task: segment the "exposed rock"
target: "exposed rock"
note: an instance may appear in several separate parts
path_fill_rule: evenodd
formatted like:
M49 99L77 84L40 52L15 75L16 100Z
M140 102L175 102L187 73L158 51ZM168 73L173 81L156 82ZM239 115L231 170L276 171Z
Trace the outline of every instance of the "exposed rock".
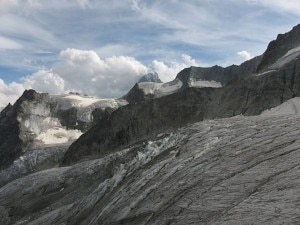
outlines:
M291 31L284 34L278 34L277 39L269 43L268 47L266 51L263 55L261 62L258 67L257 70L258 73L262 71L267 69L273 64L280 58L283 56L290 50L297 47L300 47L300 24L296 26L291 30Z
M247 115L257 115L265 110L276 106L287 100L300 95L300 59L286 65L279 70L260 76L253 75L242 77L221 88L189 88L171 95L136 104L132 104L121 108L113 113L108 121L103 121L91 129L71 145L65 156L64 162L67 163L75 162L91 155L103 156L112 151L116 151L137 141L141 141L161 132L182 126L189 123L209 119L229 117L242 114Z
M0 206L0 224L3 225L9 225L10 223L10 219L7 211L4 207Z
M12 224L48 225L46 224L103 224L128 224L132 225L149 224L295 224L299 222L298 197L300 193L299 158L300 115L289 115L287 116L265 116L247 117L241 116L223 119L206 121L189 125L169 134L160 134L154 139L108 155L103 158L80 163L72 166L46 170L15 180L0 189L0 200L5 215L9 215Z
M133 88L122 98L126 99L130 103L135 103L165 96L184 89L192 87L203 88L208 87L219 88L240 77L243 77L254 73L257 69L257 67L261 60L261 56L259 56L245 62L238 66L234 65L224 68L219 66L215 66L206 68L198 67L193 67L187 68L183 70L178 74L176 80L162 84L150 82L139 83L135 84ZM178 81L182 82L178 88L174 88L173 87L174 91L170 92L164 90L164 87L173 86L175 87L173 83Z
M205 68L192 66L181 71L177 76L183 83L183 88L188 88L191 80L196 81L202 80L203 81L213 81L218 82L224 85L228 84L232 80L252 74L256 71L262 57L258 56L245 62L238 66L236 65L232 65L228 67L224 68L220 66L216 66Z
M21 155L31 141L31 135L24 127L19 124L19 118L26 114L26 109L23 105L23 102L29 101L30 102L38 101L39 99L43 98L43 95L37 93L33 90L26 90L13 106L10 104L1 112L0 117L0 169L4 168L11 164L17 157Z
M11 171L13 167L23 175L27 172L34 171L38 165L30 163L29 166L24 167L21 161L18 165L14 165L14 161L21 158L20 156L29 151L35 151L35 149L49 149L43 145L56 144L61 145L62 149L66 149L65 144L69 144L80 136L83 132L87 130L101 119L110 115L112 111L121 106L127 104L125 100L107 99L97 99L92 97L75 95L51 95L43 93L38 93L33 90L26 90L13 106L10 104L0 113L0 169L7 169ZM53 150L39 156L44 160L36 160L40 163L45 163L44 156L53 157ZM8 181L3 173L0 173L0 179L3 178L0 185ZM17 178L17 174L13 172L14 176L7 176ZM23 169L16 169L16 167L21 168Z

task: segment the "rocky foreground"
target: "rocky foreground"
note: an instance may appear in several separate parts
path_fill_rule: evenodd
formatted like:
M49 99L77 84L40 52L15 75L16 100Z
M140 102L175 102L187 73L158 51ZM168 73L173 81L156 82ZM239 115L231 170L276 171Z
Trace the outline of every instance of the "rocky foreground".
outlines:
M0 225L15 224L103 224L204 224L297 224L300 220L299 190L300 180L300 115L240 117L205 121L189 125L170 133L159 134L154 140L140 143L102 158L75 164L71 166L49 169L14 180L0 189Z

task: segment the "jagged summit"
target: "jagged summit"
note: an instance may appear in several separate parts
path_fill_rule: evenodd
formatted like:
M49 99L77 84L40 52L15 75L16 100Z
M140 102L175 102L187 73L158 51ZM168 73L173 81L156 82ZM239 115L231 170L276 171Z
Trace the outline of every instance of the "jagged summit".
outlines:
M160 79L158 74L156 73L158 72L151 72L141 77L139 81L137 83L147 82L162 83L162 81Z

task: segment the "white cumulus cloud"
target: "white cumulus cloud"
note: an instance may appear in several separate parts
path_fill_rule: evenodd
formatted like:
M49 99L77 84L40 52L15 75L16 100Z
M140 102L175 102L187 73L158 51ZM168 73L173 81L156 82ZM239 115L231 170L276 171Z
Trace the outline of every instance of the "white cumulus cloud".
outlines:
M195 59L194 60L191 56L184 54L183 53L181 57L182 61L181 62L175 61L174 61L170 63L166 63L162 61L154 60L151 65L152 69L158 73L160 77L163 82L167 82L173 80L179 72L185 68L192 66L200 66L199 63L197 63Z
M66 89L77 91L90 95L95 95L101 97L120 97L126 93L142 75L146 74L149 69L144 65L132 57L122 56L115 56L102 59L95 51L88 51L76 49L66 49L59 54L62 60L61 65L54 70L66 81Z
M244 50L242 51L237 52L237 56L238 55L244 59L244 60L248 60L254 57L251 55L252 54Z
M1 79L0 80L0 110L6 106L9 102L12 104L16 101L19 96L23 93L24 89L24 88L23 84L18 83L14 82L7 84Z
M26 89L31 88L37 91L42 92L46 92L52 94L63 93L65 88L64 81L59 75L54 73L50 70L40 70L30 76L23 78L24 82L23 85Z
M117 56L102 58L94 51L81 50L72 48L69 48L60 52L60 64L51 70L40 70L28 76L22 78L20 83L15 82L7 84L0 78L0 108L8 104L8 102L14 103L16 99L20 96L25 89L33 89L40 92L46 92L52 94L59 94L72 91L104 98L116 98L121 97L126 94L141 77L150 71L156 71L164 82L173 80L182 69L192 66L200 66L190 55L183 54L180 61L167 62L155 60L148 66L144 65L134 58L126 56Z

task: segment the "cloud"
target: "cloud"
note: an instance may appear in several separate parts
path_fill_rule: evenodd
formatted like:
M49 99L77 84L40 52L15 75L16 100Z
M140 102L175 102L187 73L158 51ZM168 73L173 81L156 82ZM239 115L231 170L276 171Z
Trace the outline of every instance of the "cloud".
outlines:
M269 8L274 9L278 11L282 11L296 14L297 15L299 14L300 8L300 4L299 0L288 0L290 1L282 0L256 0L254 1L252 0L252 3L256 3L255 4L264 6L265 8Z
M9 10L14 8L18 6L19 2L18 0L0 0L0 12L2 12L9 11Z
M89 0L77 0L81 8L85 9L85 8L89 7L90 3Z
M244 50L242 51L237 52L237 55L241 56L244 60L249 60L254 57L248 52Z
M0 80L0 109L5 107L9 102L13 104L20 96L22 94L24 90L24 86L21 84L14 82L7 84L1 79Z
M10 50L17 49L22 49L23 47L22 45L15 41L2 36L0 36L0 49L8 50L9 48Z
M180 62L172 61L174 62L166 63L162 61L154 60L151 65L150 67L159 74L159 76L163 82L167 82L173 80L180 71L185 68L192 66L200 66L199 63L197 63L195 59L194 60L191 56L184 54L183 53L181 59L183 60Z
M158 73L162 80L166 82L174 79L178 73L183 69L190 66L200 66L190 55L182 54L180 61L167 62L155 60L148 66L141 63L134 58L126 56L116 56L104 58L100 58L96 52L91 50L82 50L69 48L60 52L60 62L56 67L51 70L42 69L28 76L22 78L20 83L14 82L7 84L0 78L0 107L4 107L9 102L13 103L22 93L26 89L34 89L40 92L46 92L52 94L59 94L71 91L75 91L84 94L106 98L116 98L121 97L127 93L140 78L143 75L153 70Z
M23 79L23 84L24 88L28 89L31 88L37 91L42 92L46 92L52 94L56 94L64 92L65 88L65 83L63 79L57 74L56 74L50 70L40 70L35 73L31 75L24 78Z
M33 74L22 78L22 83L13 82L7 85L1 78L0 81L0 109L5 107L9 102L12 104L21 96L25 89L33 89L40 92L46 92L52 94L57 94L65 92L64 80L58 75L54 73L50 70L40 70Z
M66 88L72 90L81 92L90 95L95 95L101 97L120 97L128 91L140 77L148 72L148 68L134 58L125 56L115 56L102 59L95 51L88 51L76 49L67 49L60 52L60 55L62 62L55 70L66 82Z

